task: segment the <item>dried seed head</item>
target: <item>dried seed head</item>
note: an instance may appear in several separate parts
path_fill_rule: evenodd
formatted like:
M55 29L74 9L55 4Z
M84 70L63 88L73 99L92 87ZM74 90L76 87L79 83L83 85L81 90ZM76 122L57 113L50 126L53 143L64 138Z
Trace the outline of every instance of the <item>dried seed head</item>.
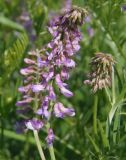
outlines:
M112 68L112 66L113 66L115 62L113 58L110 54L106 54L99 52L101 53L96 53L95 57L93 57L90 64L91 66L91 71L88 75L88 78L90 78L83 83L91 85L92 88L94 93L99 89L105 88L106 86L110 87L111 85Z
M88 11L86 9L75 6L73 6L69 11L65 12L61 18L62 19L62 23L64 23L68 25L69 27L73 27L75 25L82 25L85 17L88 15Z

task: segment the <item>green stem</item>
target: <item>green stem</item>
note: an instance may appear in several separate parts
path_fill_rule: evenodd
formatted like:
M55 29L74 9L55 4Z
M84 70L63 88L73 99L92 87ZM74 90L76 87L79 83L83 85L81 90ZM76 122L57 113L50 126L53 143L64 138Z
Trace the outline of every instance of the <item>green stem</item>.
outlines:
M97 112L98 100L98 96L95 96L93 108L93 123L94 133L97 134Z
M54 151L53 145L51 145L50 147L49 145L49 150L51 158L51 160L56 160L55 156Z
M114 71L114 67L112 67L112 106L115 102L115 84Z
M107 87L105 85L105 90L106 94L108 97L108 99L112 107L112 103L110 94Z
M33 131L35 139L38 149L41 159L42 160L46 160L41 146L38 134L37 130L35 130Z
M106 92L109 98L109 100L111 105L111 109L110 111L111 113L111 110L112 110L114 106L116 101L115 90L115 81L114 72L114 68L112 65L112 96L111 97L112 97L110 101L110 96L107 92ZM106 134L109 139L110 129L110 125L111 123L109 115L106 122ZM106 89L106 91L107 91L107 90ZM109 114L110 114L110 113L109 113Z
M35 139L38 149L41 159L42 160L46 160L44 154L43 150L42 149L40 141L37 130L33 130L34 135ZM39 109L38 108L38 104L39 106L38 101L38 93L36 93L35 96L35 102L34 100L35 104L35 110ZM37 69L36 78L37 76L36 83L40 82L39 81L39 70L37 66ZM39 53L37 50L37 55L39 58Z

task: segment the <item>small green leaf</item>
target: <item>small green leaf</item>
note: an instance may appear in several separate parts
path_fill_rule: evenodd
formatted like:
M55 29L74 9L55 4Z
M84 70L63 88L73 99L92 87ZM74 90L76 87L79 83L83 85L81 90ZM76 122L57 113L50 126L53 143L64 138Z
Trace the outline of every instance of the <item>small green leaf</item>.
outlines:
M7 27L21 31L24 31L24 27L23 29L22 25L18 24L19 23L14 22L8 18L3 16L0 16L0 24L1 24Z
M28 36L24 33L22 34L21 34L19 39L17 39L15 43L14 42L13 46L9 48L9 49L5 51L4 56L4 64L5 74L6 74L10 75L16 67L18 67L22 58L23 54L25 51L28 45Z

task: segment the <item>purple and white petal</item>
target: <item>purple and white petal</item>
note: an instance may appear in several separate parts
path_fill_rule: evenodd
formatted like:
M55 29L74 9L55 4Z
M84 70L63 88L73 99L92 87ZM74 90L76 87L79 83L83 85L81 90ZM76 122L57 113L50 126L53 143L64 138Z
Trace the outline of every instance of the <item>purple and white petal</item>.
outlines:
M25 58L24 61L26 64L35 64L37 63L33 60L28 58Z
M43 110L44 109L40 108L36 111L36 114L41 115L43 115Z
M67 116L71 116L71 117L75 115L75 112L73 108L65 108L63 104L59 102L55 104L54 107L54 113L56 117L63 118Z
M67 67L68 67L72 68L75 67L75 62L71 59L67 59L64 61L64 65Z
M41 107L45 109L48 109L49 102L49 98L50 97L46 96L43 101Z
M67 97L72 97L73 95L73 93L64 87L61 87L60 90L63 95Z
M43 109L43 116L48 119L50 117L50 113L47 109Z
M43 127L44 123L42 121L34 119L30 120L27 120L29 121L25 122L26 127L31 130L39 130Z
M69 79L69 76L68 69L64 67L61 71L61 77L65 79L65 80Z
M30 84L26 86L22 86L18 88L18 91L22 93L27 93L31 88L31 84Z
M25 76L35 73L35 71L31 68L24 68L20 70L20 73Z
M35 84L37 85L32 85L31 90L32 88L32 91L36 93L44 90L46 88L44 86L40 84Z
M49 73L47 75L46 80L47 82L53 78L54 74L54 69L52 68L50 68Z
M49 92L49 96L48 96L50 100L55 100L56 99L56 95L52 86L53 85L48 85L47 89Z
M45 108L39 108L36 113L37 114L43 116L48 119L50 116L50 112Z
M55 78L56 82L56 84L59 86L57 87L62 87L63 86L63 82L61 80L60 74L57 74Z

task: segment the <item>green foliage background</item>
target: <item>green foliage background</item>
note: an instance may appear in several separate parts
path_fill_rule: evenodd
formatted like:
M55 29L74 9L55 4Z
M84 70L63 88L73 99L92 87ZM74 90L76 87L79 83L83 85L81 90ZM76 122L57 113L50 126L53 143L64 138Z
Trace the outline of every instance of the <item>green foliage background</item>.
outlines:
M81 29L83 35L83 39L81 43L81 49L75 58L77 66L71 73L71 77L69 81L69 86L74 93L74 97L70 99L66 99L62 96L61 99L66 105L66 106L71 105L76 109L76 116L73 118L66 118L65 120L59 119L54 119L53 123L53 127L56 135L56 139L54 143L55 151L57 160L126 160L126 113L125 104L126 82L126 11L121 11L121 5L126 4L126 0L73 0L73 5L84 7L87 7L91 16L91 23L85 23ZM23 66L23 57L27 56L27 51L36 48L40 48L48 42L51 38L47 31L47 23L52 14L59 13L64 4L64 0L0 0L0 160L40 160L33 136L30 132L23 135L17 135L14 130L14 125L18 119L18 115L16 113L16 107L15 105L16 101L20 96L17 91L22 82L22 78L19 73L19 69ZM89 65L90 59L95 53L100 51L112 54L116 61L115 69L116 103L117 108L116 112L111 111L114 115L112 122L109 126L110 135L108 140L106 136L106 122L111 109L108 99L104 90L100 91L95 94L91 93L89 86L84 85L82 81L86 79L86 74L89 70ZM24 10L28 12L33 23L33 29L36 36L36 40L32 41L28 32L23 26L23 25L19 20L21 14ZM90 25L94 30L94 36L90 37L87 30ZM47 148L45 147L45 153L48 160L50 159ZM44 134L41 130L40 136L42 141L45 133ZM95 111L96 107L98 109L97 116Z

